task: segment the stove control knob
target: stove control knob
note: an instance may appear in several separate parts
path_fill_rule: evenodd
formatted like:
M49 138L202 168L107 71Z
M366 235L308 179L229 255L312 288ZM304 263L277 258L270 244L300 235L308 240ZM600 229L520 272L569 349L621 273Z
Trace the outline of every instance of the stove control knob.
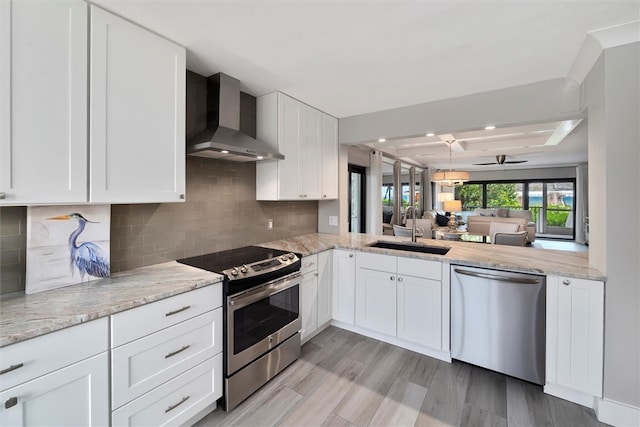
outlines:
M285 254L281 256L281 260L284 261L286 261L288 259L286 254Z
M244 274L247 273L248 269L246 265L244 265L240 268L240 272Z
M289 253L288 255L288 259L293 260L295 256L293 253Z
M231 271L231 275L233 276L237 276L238 274L238 270L235 266Z

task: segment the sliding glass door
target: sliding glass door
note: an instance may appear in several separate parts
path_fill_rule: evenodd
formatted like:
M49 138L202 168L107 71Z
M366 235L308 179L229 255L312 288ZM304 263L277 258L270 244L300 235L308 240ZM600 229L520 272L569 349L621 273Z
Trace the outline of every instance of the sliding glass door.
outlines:
M532 182L528 184L528 200L529 208L532 212L532 216L533 220L536 224L536 233L542 236L565 238L574 238L575 216L575 182L571 181L555 181L553 182Z

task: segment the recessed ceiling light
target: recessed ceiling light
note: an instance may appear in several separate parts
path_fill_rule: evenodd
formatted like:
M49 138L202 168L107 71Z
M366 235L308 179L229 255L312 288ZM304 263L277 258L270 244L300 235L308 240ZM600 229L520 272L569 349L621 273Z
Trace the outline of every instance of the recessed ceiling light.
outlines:
M227 150L221 150L221 153L223 154L227 154L230 152Z
M384 138L380 138L379 137L378 142L383 143L381 142L386 142L386 139Z
M427 133L426 136L429 137L433 136L436 134L429 132L431 133Z
M263 156L257 156L257 160L263 160Z
M483 129L488 130L492 130L496 128L496 126L492 125L488 125L490 126L487 126Z

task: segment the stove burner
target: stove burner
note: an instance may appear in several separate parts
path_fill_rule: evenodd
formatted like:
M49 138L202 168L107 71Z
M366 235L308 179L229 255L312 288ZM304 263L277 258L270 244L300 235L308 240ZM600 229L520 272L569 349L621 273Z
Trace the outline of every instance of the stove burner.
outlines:
M184 264L225 275L224 286L225 295L230 295L238 293L257 285L262 284L300 270L301 265L300 256L286 251L255 246L250 246L241 248L182 259L177 261Z

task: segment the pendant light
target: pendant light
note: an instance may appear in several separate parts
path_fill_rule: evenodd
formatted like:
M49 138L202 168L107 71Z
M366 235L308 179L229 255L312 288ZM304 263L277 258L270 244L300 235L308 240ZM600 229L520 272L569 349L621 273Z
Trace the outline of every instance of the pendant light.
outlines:
M449 147L449 160L450 166L448 171L443 171L439 170L435 172L432 177L432 181L446 186L454 186L461 185L465 182L469 181L470 177L468 172L464 171L456 171L452 170L452 145L456 140L446 141Z

